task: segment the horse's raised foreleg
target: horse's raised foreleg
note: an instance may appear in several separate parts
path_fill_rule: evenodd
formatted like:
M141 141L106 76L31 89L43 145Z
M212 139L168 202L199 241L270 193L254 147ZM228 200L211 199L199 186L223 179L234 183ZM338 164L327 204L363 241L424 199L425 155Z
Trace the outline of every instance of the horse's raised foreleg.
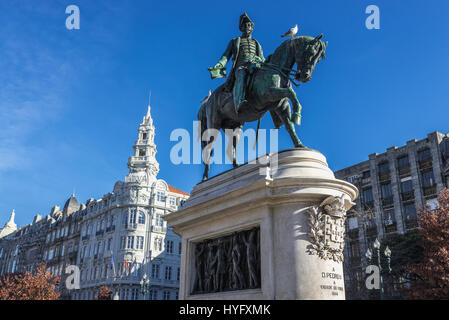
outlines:
M282 88L272 87L267 90L265 94L267 99L271 101L277 101L281 100L285 98L289 98L292 103L293 111L293 115L291 120L298 125L300 125L301 117L300 113L302 108L296 95L295 91L290 87L286 88Z
M282 120L285 127L290 136L295 147L305 147L297 136L294 124L290 117L289 106L288 100L285 100L283 104L280 108L276 110L276 112Z

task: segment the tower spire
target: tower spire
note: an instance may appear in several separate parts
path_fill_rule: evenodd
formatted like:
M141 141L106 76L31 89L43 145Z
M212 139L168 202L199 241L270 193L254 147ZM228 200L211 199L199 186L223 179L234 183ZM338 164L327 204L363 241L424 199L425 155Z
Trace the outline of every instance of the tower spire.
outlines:
M159 165L155 156L157 151L155 141L154 143L155 129L150 111L151 90L150 92L146 116L143 117L143 121L139 126L137 139L134 144L134 155L130 156L128 162L128 166L130 174L128 176L132 181L131 175L140 172L145 172L147 175L147 181L156 179L157 174L159 171Z

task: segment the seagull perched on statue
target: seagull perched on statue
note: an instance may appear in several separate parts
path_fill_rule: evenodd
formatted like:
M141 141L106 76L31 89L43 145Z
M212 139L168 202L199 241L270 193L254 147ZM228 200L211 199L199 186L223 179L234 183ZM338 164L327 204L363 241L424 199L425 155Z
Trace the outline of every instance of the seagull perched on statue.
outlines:
M291 36L293 39L294 35L298 32L298 25L296 24L295 26L285 33L280 37L287 37Z
M211 95L211 90L209 89L208 95L200 102L203 103L207 102Z

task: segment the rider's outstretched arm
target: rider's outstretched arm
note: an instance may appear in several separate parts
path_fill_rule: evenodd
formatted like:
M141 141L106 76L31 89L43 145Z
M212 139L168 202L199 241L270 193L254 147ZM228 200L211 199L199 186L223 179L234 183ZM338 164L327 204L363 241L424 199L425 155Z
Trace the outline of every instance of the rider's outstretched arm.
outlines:
M221 57L218 62L214 67L215 69L219 63L221 67L221 68L225 66L230 59L232 58L233 52L234 41L232 40L231 40L228 45L225 51Z

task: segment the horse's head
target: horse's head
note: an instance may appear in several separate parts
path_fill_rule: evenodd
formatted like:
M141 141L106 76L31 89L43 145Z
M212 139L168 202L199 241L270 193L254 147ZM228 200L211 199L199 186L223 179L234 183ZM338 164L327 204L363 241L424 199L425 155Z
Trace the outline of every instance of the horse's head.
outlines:
M295 76L296 79L304 83L309 81L312 77L312 74L314 70L316 65L320 60L325 58L325 50L327 46L327 41L325 44L321 39L323 35L322 34L314 38L312 37L303 37L302 50L295 49L295 58L298 69Z

